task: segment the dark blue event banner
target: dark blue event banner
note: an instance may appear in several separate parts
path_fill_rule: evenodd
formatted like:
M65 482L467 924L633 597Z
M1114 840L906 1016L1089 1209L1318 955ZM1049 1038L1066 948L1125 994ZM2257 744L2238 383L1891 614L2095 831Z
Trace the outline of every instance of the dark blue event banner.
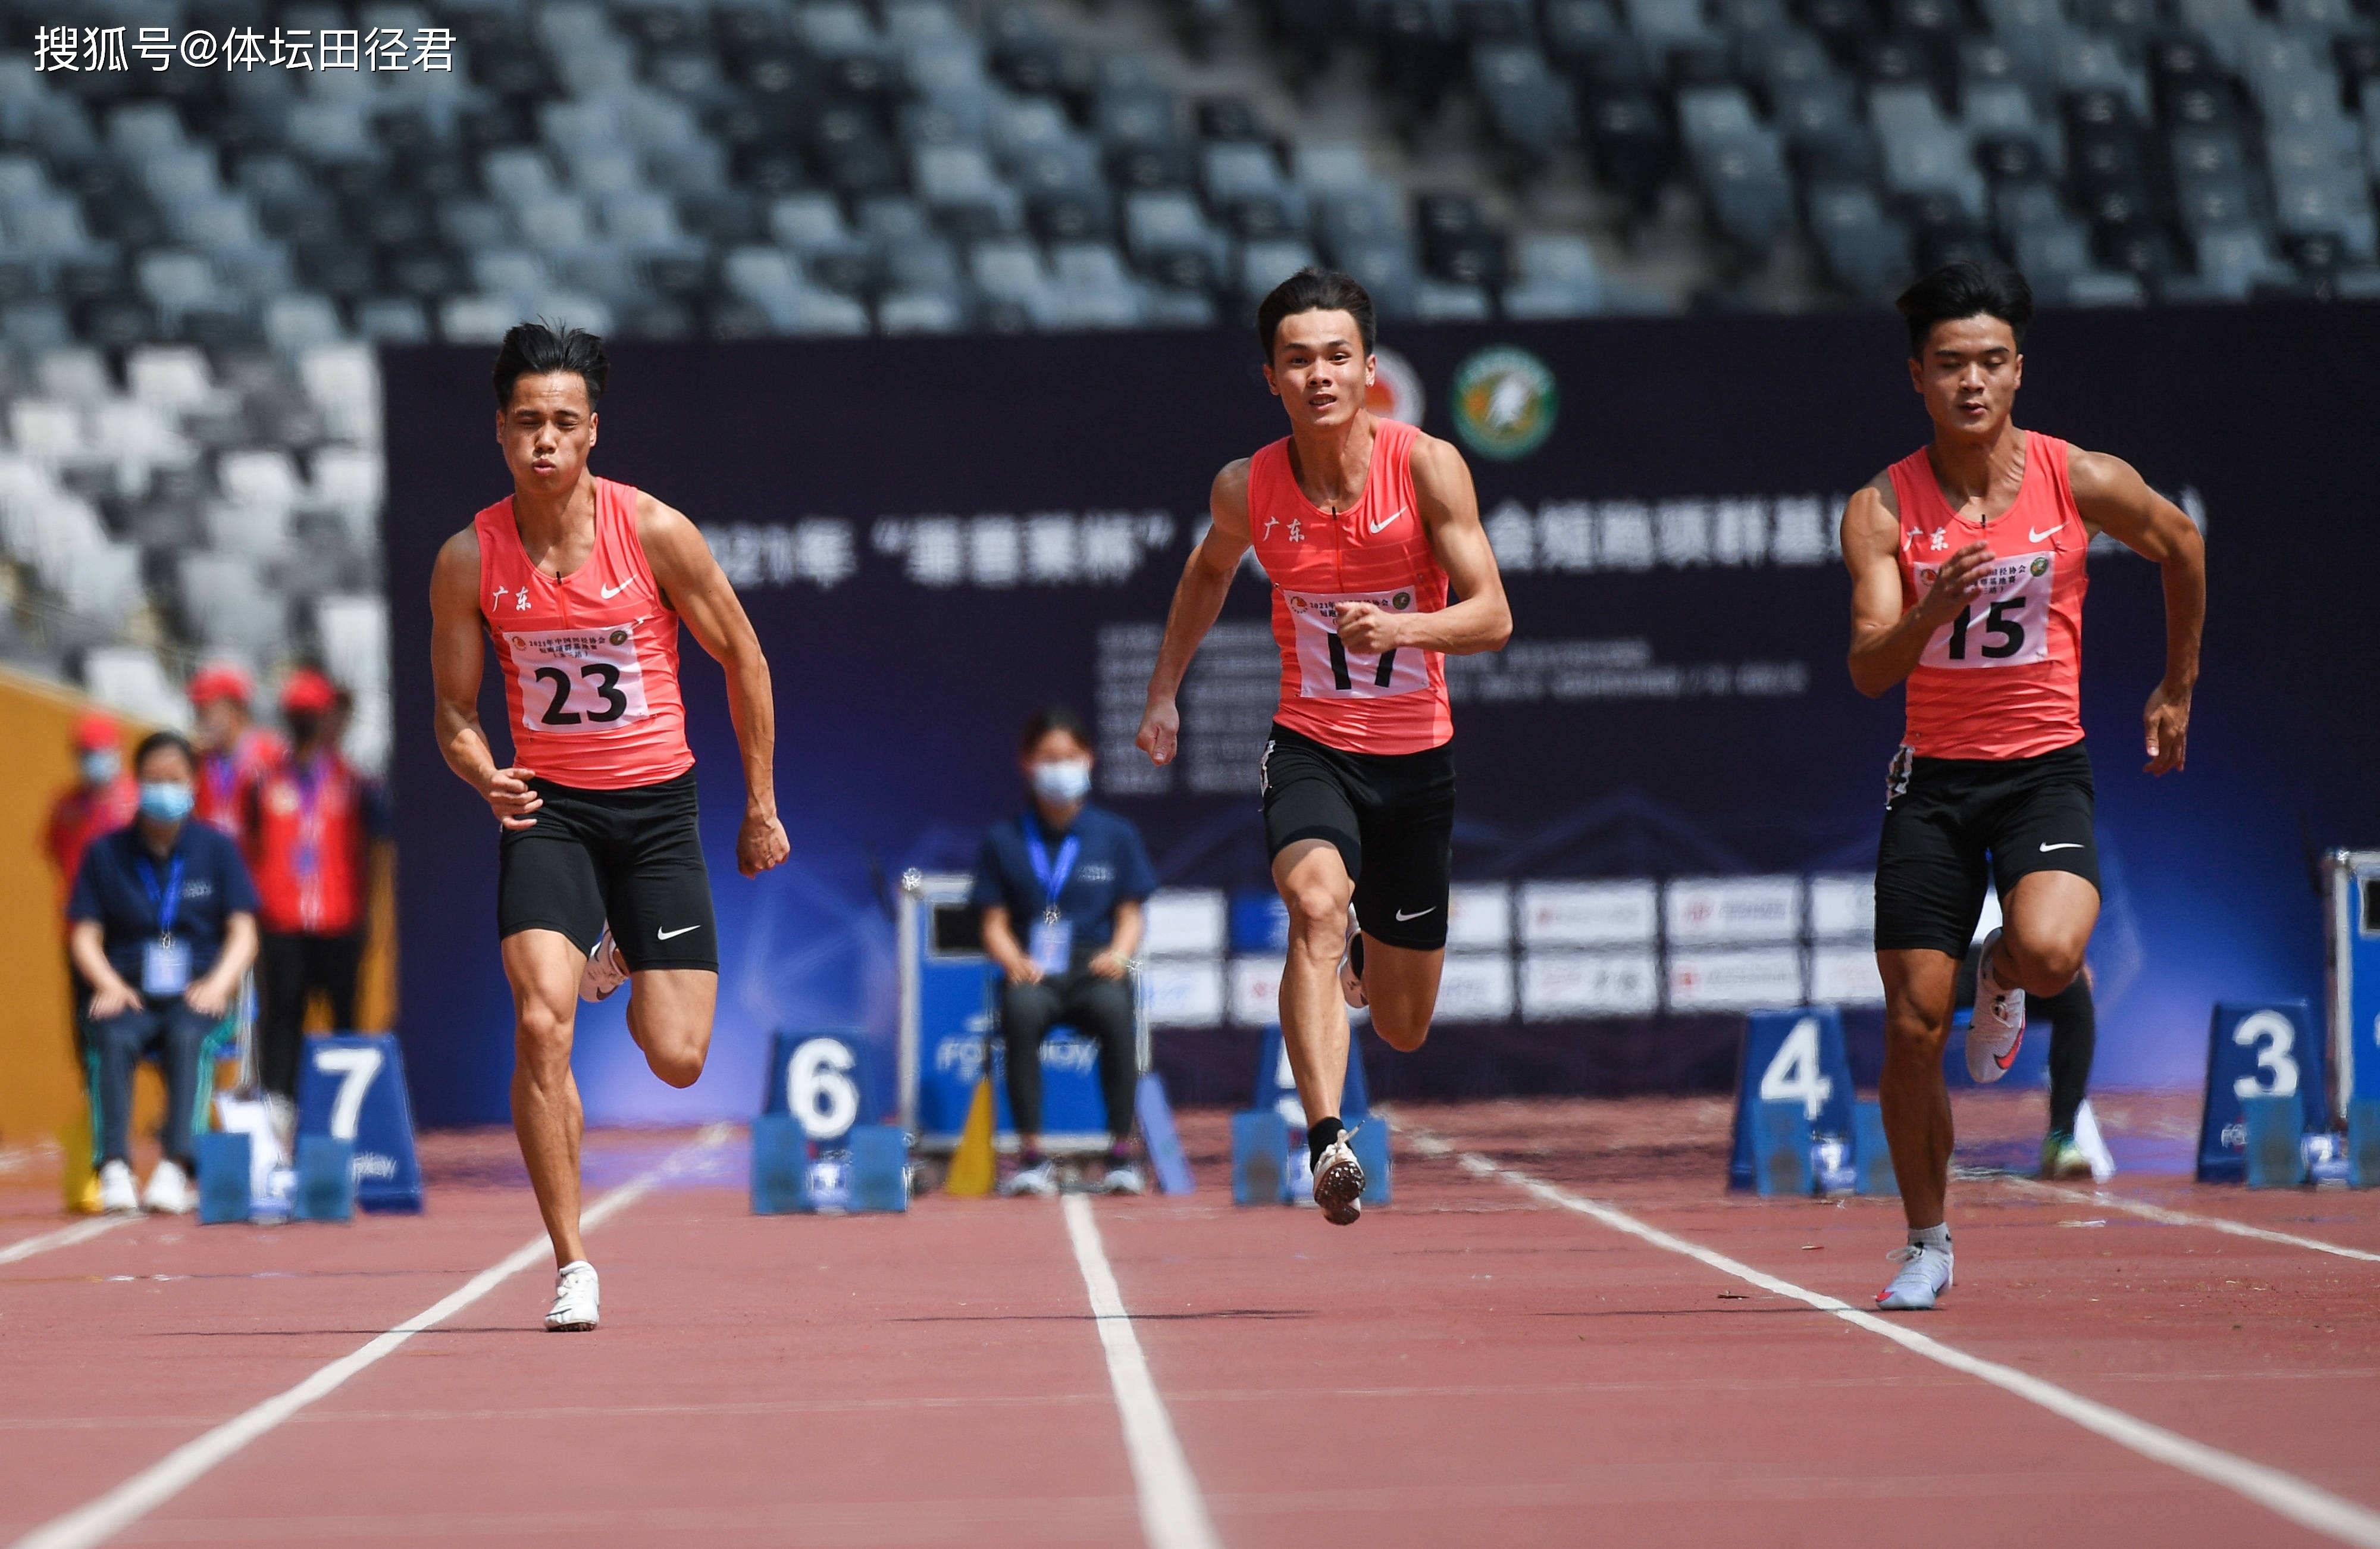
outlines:
M1148 950L1158 1060L1181 1101L1243 1101L1279 970L1257 809L1256 763L1278 683L1262 575L1248 567L1185 689L1184 758L1159 772L1130 747L1164 610L1219 467L1286 432L1248 337L1232 333L618 346L593 467L686 511L736 584L771 660L778 702L778 791L794 860L749 883L733 866L742 789L719 671L688 640L685 677L723 955L712 1070L685 1092L650 1078L612 1003L582 1016L577 1071L592 1119L665 1122L747 1113L774 1032L832 1028L857 1039L870 1113L890 1111L898 1004L891 890L902 872L965 872L983 825L1021 804L1014 734L1028 710L1062 700L1091 718L1099 744L1097 798L1143 827L1162 880ZM1440 1029L1418 1055L1369 1057L1378 1096L1724 1088L1750 1006L1840 1005L1862 1079L1871 1079L1876 1002L1867 886L1900 703L1859 697L1843 672L1849 603L1835 532L1844 496L1925 438L1895 319L1861 316L1414 327L1384 338L1381 407L1463 448L1515 608L1516 636L1501 655L1451 662L1461 797L1452 935ZM2306 846L2380 843L2373 609L2351 517L2370 507L2357 454L2380 428L2363 365L2380 350L2380 308L2338 306L2049 314L2032 332L2019 421L2130 459L2207 531L2214 599L2187 773L2154 782L2141 773L2140 707L2163 670L2162 604L2155 567L2104 541L2091 559L2083 674L2107 891L2096 945L2104 1084L2195 1085L2215 1001L2320 994L2320 921ZM487 350L434 347L384 355L402 946L401 1031L419 1115L431 1125L504 1117L511 1016L492 933L496 830L483 804L444 769L429 732L427 578L439 543L509 487L493 439ZM481 713L503 750L504 705L491 674Z

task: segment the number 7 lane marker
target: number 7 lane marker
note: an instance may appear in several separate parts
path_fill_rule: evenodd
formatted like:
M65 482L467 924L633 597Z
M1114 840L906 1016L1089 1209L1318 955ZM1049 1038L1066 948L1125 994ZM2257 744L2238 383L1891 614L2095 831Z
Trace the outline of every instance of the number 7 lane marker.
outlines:
M1148 1367L1104 1250L1096 1219L1087 1198L1067 1194L1061 1204L1078 1268L1086 1286L1123 1425L1126 1449L1135 1478L1143 1532L1149 1549L1220 1549L1220 1542Z
M1974 1356L1898 1323L1772 1275L1688 1239L1650 1226L1613 1206L1581 1196L1475 1153L1466 1152L1402 1118L1402 1129L1415 1149L1426 1155L1451 1158L1475 1177L1500 1179L1544 1201L1668 1251L1681 1254L1755 1287L1827 1312L1925 1358L2010 1393L2150 1459L2234 1492L2293 1522L2365 1549L2380 1549L2380 1513L2288 1473L2185 1437L2010 1366Z
M450 1295L282 1392L197 1437L95 1500L41 1527L17 1542L12 1549L88 1549L115 1536L311 1404L394 1353L416 1335L443 1323L550 1252L551 1243L541 1235L478 1275ZM734 1132L730 1125L712 1125L648 1171L604 1194L582 1213L582 1228L590 1230L624 1211L701 1153L720 1144Z

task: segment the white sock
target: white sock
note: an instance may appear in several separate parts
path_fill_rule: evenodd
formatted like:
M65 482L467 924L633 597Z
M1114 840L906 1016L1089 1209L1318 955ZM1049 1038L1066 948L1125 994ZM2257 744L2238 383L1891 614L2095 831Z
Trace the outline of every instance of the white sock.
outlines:
M1946 1222L1927 1228L1911 1228L1908 1235L1911 1246L1938 1249L1946 1253L1951 1251L1951 1239Z
M589 1262L582 1259L563 1265L557 1270L557 1275L565 1274L572 1269L583 1267L591 1270L593 1267Z

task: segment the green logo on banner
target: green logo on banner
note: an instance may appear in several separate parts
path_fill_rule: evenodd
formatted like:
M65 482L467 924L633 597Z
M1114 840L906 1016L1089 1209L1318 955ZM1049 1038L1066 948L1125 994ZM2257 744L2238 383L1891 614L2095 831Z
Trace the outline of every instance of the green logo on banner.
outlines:
M1548 436L1555 421L1559 395L1554 374L1536 355L1517 347L1494 347L1475 354L1456 371L1451 392L1456 430L1462 442L1477 454L1499 459L1514 459L1532 454Z

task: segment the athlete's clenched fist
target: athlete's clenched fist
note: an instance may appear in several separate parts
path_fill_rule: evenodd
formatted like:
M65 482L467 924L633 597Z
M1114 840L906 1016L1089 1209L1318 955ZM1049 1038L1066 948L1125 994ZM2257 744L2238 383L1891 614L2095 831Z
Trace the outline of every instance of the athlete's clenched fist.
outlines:
M1168 699L1148 701L1135 743L1159 766L1169 764L1177 754L1180 726L1179 712L1174 701Z
M738 867L742 875L748 878L779 865L788 858L791 846L775 811L747 811L739 832L737 846Z

